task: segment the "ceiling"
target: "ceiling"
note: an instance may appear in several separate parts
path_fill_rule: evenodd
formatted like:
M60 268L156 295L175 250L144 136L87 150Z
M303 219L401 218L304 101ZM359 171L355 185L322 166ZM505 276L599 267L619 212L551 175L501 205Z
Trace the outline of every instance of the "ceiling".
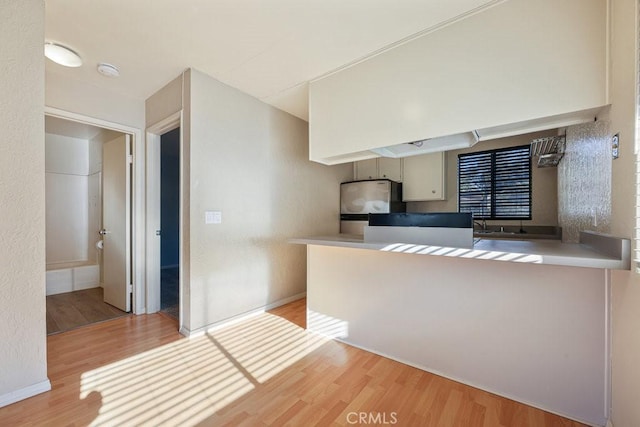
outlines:
M46 73L66 73L69 78L86 82L136 99L146 99L187 68L195 68L225 83L302 119L308 120L308 82L361 60L404 41L496 4L505 0L214 0L107 0L97 1L75 0L46 0L46 40L63 44L78 52L84 60L84 66L68 69L46 60ZM121 75L116 79L104 77L95 70L98 62L112 63L120 69Z

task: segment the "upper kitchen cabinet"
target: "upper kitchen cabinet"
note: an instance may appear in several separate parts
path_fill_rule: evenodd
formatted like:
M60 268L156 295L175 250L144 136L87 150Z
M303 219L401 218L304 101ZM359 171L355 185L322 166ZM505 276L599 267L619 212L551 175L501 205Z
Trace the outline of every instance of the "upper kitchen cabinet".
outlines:
M590 121L607 102L607 0L509 0L436 29L354 65L310 83L309 90L310 118L310 159L325 164L336 164L379 156L403 157L418 154L457 148L445 146L447 136L460 135L460 142L468 143Z
M354 163L354 179L357 180L375 179L378 178L378 159L369 159L365 160L362 160Z
M408 157L404 159L403 201L421 201L442 200L446 199L446 152L440 152L423 155Z
M399 182L402 182L402 163L401 159L397 159L387 158L382 157L378 159L378 166L379 178L384 178Z
M358 161L354 163L354 179L358 180L373 179L388 179L399 182L402 182L402 163L401 159L381 158Z

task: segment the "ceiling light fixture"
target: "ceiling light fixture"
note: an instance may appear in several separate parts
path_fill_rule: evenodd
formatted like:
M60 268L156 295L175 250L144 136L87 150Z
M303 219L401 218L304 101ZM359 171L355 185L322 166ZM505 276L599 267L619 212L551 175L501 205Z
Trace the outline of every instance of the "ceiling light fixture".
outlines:
M107 77L118 77L119 75L119 71L117 67L111 64L105 63L99 63L97 67L98 72Z
M82 64L82 60L80 56L74 51L69 48L59 44L49 42L45 42L45 55L47 58L60 65L68 67L80 67Z

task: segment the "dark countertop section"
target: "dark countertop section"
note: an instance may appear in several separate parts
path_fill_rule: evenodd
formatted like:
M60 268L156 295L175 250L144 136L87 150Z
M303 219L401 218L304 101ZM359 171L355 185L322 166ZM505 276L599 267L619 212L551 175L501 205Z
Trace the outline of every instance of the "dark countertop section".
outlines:
M442 212L444 213L400 213L378 214L369 214L369 226L389 226L412 227L435 227L458 228L473 228L472 214L468 213Z
M522 227L518 226L503 226L489 225L485 231L477 228L474 231L474 237L488 239L515 239L520 240L543 239L561 240L562 236L562 231L561 227L555 226L526 226Z

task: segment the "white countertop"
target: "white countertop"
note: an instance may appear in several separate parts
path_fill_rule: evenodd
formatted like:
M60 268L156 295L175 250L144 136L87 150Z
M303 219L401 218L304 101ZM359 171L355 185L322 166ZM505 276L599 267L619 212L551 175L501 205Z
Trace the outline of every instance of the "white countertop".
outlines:
M617 257L602 251L594 250L592 245L573 243L563 243L558 240L520 240L474 239L474 248L462 248L396 243L364 243L362 236L340 234L335 236L325 236L291 239L290 243L383 251L419 255L442 256L470 259L477 259L512 262L608 269L630 269L630 258L628 254ZM624 246L629 244L629 239L616 239L622 241ZM614 238L610 236L602 236L606 238Z

